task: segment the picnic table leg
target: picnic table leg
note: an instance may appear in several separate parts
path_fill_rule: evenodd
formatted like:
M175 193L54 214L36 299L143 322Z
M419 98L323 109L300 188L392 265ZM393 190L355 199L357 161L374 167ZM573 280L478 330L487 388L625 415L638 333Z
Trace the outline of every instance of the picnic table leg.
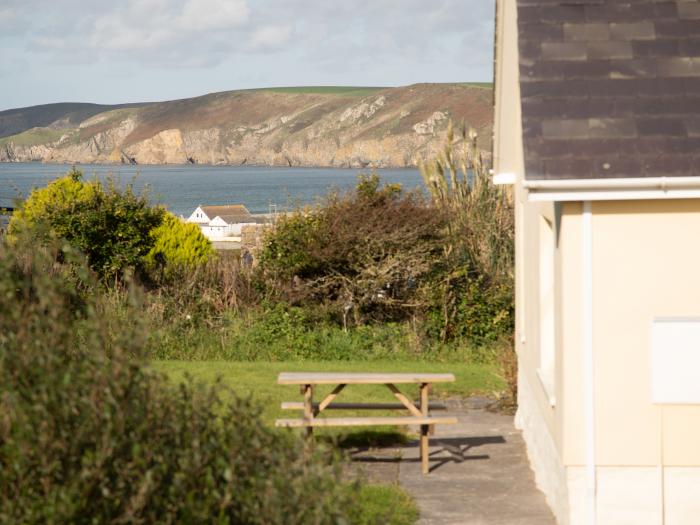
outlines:
M313 419L313 385L309 384L303 386L304 402L304 418L309 421ZM309 426L306 429L307 438L311 438L313 435L313 427Z
M428 442L429 425L421 425L420 430L420 445L421 467L423 474L428 474L429 470L429 440ZM428 392L429 384L423 382L420 386L420 408L423 416L428 416L429 414Z
M435 425L430 425L429 428L429 435L431 435L431 436L435 434ZM428 394L432 394L433 392L433 385L431 384L429 384L427 388L428 392Z

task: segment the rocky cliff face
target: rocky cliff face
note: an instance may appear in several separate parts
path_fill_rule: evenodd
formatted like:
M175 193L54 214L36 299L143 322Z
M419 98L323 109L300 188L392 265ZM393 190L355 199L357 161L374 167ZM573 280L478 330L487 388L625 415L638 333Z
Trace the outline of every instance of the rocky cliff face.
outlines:
M420 158L425 158L440 149L449 122L464 123L477 129L484 150L490 147L491 129L491 91L487 88L453 84L423 84L398 88L325 93L314 91L257 90L221 93L190 99L111 110L92 116L72 127L65 127L66 120L55 122L45 128L34 128L0 139L0 161L11 162L39 161L48 162L98 163L174 164L185 163L290 166L371 167L395 167L414 166Z

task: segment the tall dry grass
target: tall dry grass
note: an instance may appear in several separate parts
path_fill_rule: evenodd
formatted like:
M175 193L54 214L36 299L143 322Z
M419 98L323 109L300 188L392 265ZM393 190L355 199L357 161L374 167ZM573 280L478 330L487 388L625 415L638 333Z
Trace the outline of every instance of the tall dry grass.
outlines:
M472 129L462 128L459 134L455 135L454 128L450 125L445 146L435 158L418 166L435 205L447 212L448 222L448 241L443 248L447 256L465 259L472 265L472 272L476 272L494 282L512 281L514 274L514 220L513 197L509 187L493 185L490 175L490 163L477 146L477 133Z

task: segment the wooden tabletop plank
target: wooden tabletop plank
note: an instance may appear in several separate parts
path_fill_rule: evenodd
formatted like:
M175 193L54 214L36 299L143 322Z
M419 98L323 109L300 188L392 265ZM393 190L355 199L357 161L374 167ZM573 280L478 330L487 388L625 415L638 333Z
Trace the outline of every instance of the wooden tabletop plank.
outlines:
M397 403L370 403L348 402L336 402L334 401L324 409L327 410L399 410L405 408L403 404ZM281 402L281 409L286 410L304 410L304 403L300 401L298 402ZM447 410L447 406L443 403L437 402L429 402L429 409L432 411L436 410L441 411ZM315 408L318 408L319 403L315 402L311 405Z
M339 373L335 372L329 373L309 372L311 373L299 372L281 372L278 377L278 384L288 385L309 384L385 384L389 383L394 384L425 383L454 382L455 378L453 374L449 373L433 374L429 373Z
M336 418L314 418L309 420L301 418L297 419L277 419L275 424L279 427L327 427L350 426L404 425L421 425L444 424L457 424L457 418L445 416L427 416L423 417L409 416L404 417L358 417Z

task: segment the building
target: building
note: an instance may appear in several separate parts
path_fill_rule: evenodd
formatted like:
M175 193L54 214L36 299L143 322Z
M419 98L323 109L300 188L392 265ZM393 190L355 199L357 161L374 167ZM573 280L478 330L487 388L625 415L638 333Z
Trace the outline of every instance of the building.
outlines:
M497 12L494 161L494 182L513 184L516 206L516 348L519 360L519 407L515 422L522 428L536 478L560 524L700 524L700 225L700 1L605 0L497 0Z
M236 240L240 240L242 225L253 224L257 224L255 217L242 205L229 205L203 206L199 205L194 211L187 220L186 222L195 223L199 225L204 235L213 241L237 238Z

